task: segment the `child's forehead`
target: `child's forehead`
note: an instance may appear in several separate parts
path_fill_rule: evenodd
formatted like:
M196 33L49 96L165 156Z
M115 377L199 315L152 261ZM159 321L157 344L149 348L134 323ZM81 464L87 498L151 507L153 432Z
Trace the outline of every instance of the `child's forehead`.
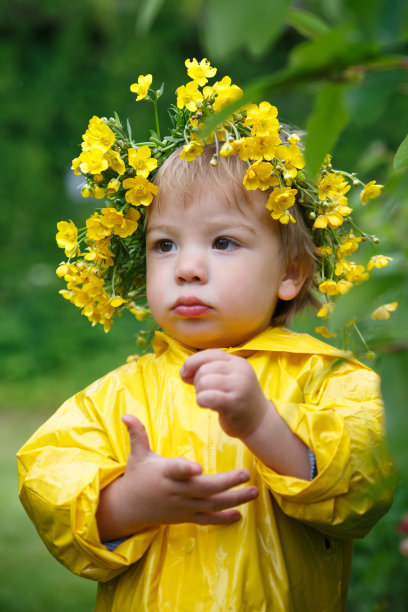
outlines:
M235 216L239 214L247 218L263 216L269 217L265 205L268 196L258 190L249 192L238 182L219 177L215 180L211 180L211 175L184 187L180 184L176 185L167 185L160 188L159 195L155 197L151 206L150 214L154 211L157 215L163 212L179 214L193 206L201 207L204 216L206 209L219 209L226 216Z

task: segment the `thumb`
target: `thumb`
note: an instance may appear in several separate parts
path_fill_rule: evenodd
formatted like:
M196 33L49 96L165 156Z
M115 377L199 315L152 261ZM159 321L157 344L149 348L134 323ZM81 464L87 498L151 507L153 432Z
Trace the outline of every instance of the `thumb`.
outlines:
M149 440L144 426L140 420L132 415L127 414L122 416L122 420L126 425L129 435L131 449L130 453L135 458L140 460L146 457L151 451Z

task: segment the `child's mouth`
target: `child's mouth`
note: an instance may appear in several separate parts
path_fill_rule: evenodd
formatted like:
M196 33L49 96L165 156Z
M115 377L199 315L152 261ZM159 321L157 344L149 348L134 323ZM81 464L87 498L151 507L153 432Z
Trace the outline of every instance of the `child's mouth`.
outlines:
M202 316L206 314L210 311L210 307L202 302L198 299L192 296L190 297L183 297L178 299L173 308L173 312L177 315L181 317L198 317Z

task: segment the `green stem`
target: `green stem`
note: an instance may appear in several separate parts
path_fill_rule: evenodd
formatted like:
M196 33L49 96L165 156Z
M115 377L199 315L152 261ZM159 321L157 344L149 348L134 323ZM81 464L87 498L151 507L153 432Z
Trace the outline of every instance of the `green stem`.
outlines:
M157 103L157 99L155 99L154 101L153 99L155 117L156 129L157 134L159 139L161 138L160 133L159 121L158 116Z
M364 338L355 322L356 321L353 321L352 325L357 334L368 353L370 350Z

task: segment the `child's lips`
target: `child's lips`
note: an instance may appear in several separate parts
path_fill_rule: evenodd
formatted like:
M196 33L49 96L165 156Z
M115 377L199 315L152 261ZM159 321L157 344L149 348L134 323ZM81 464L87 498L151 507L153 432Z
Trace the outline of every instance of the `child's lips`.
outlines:
M192 295L187 297L182 297L178 299L172 309L175 314L181 317L200 317L208 313L211 309L211 307Z

